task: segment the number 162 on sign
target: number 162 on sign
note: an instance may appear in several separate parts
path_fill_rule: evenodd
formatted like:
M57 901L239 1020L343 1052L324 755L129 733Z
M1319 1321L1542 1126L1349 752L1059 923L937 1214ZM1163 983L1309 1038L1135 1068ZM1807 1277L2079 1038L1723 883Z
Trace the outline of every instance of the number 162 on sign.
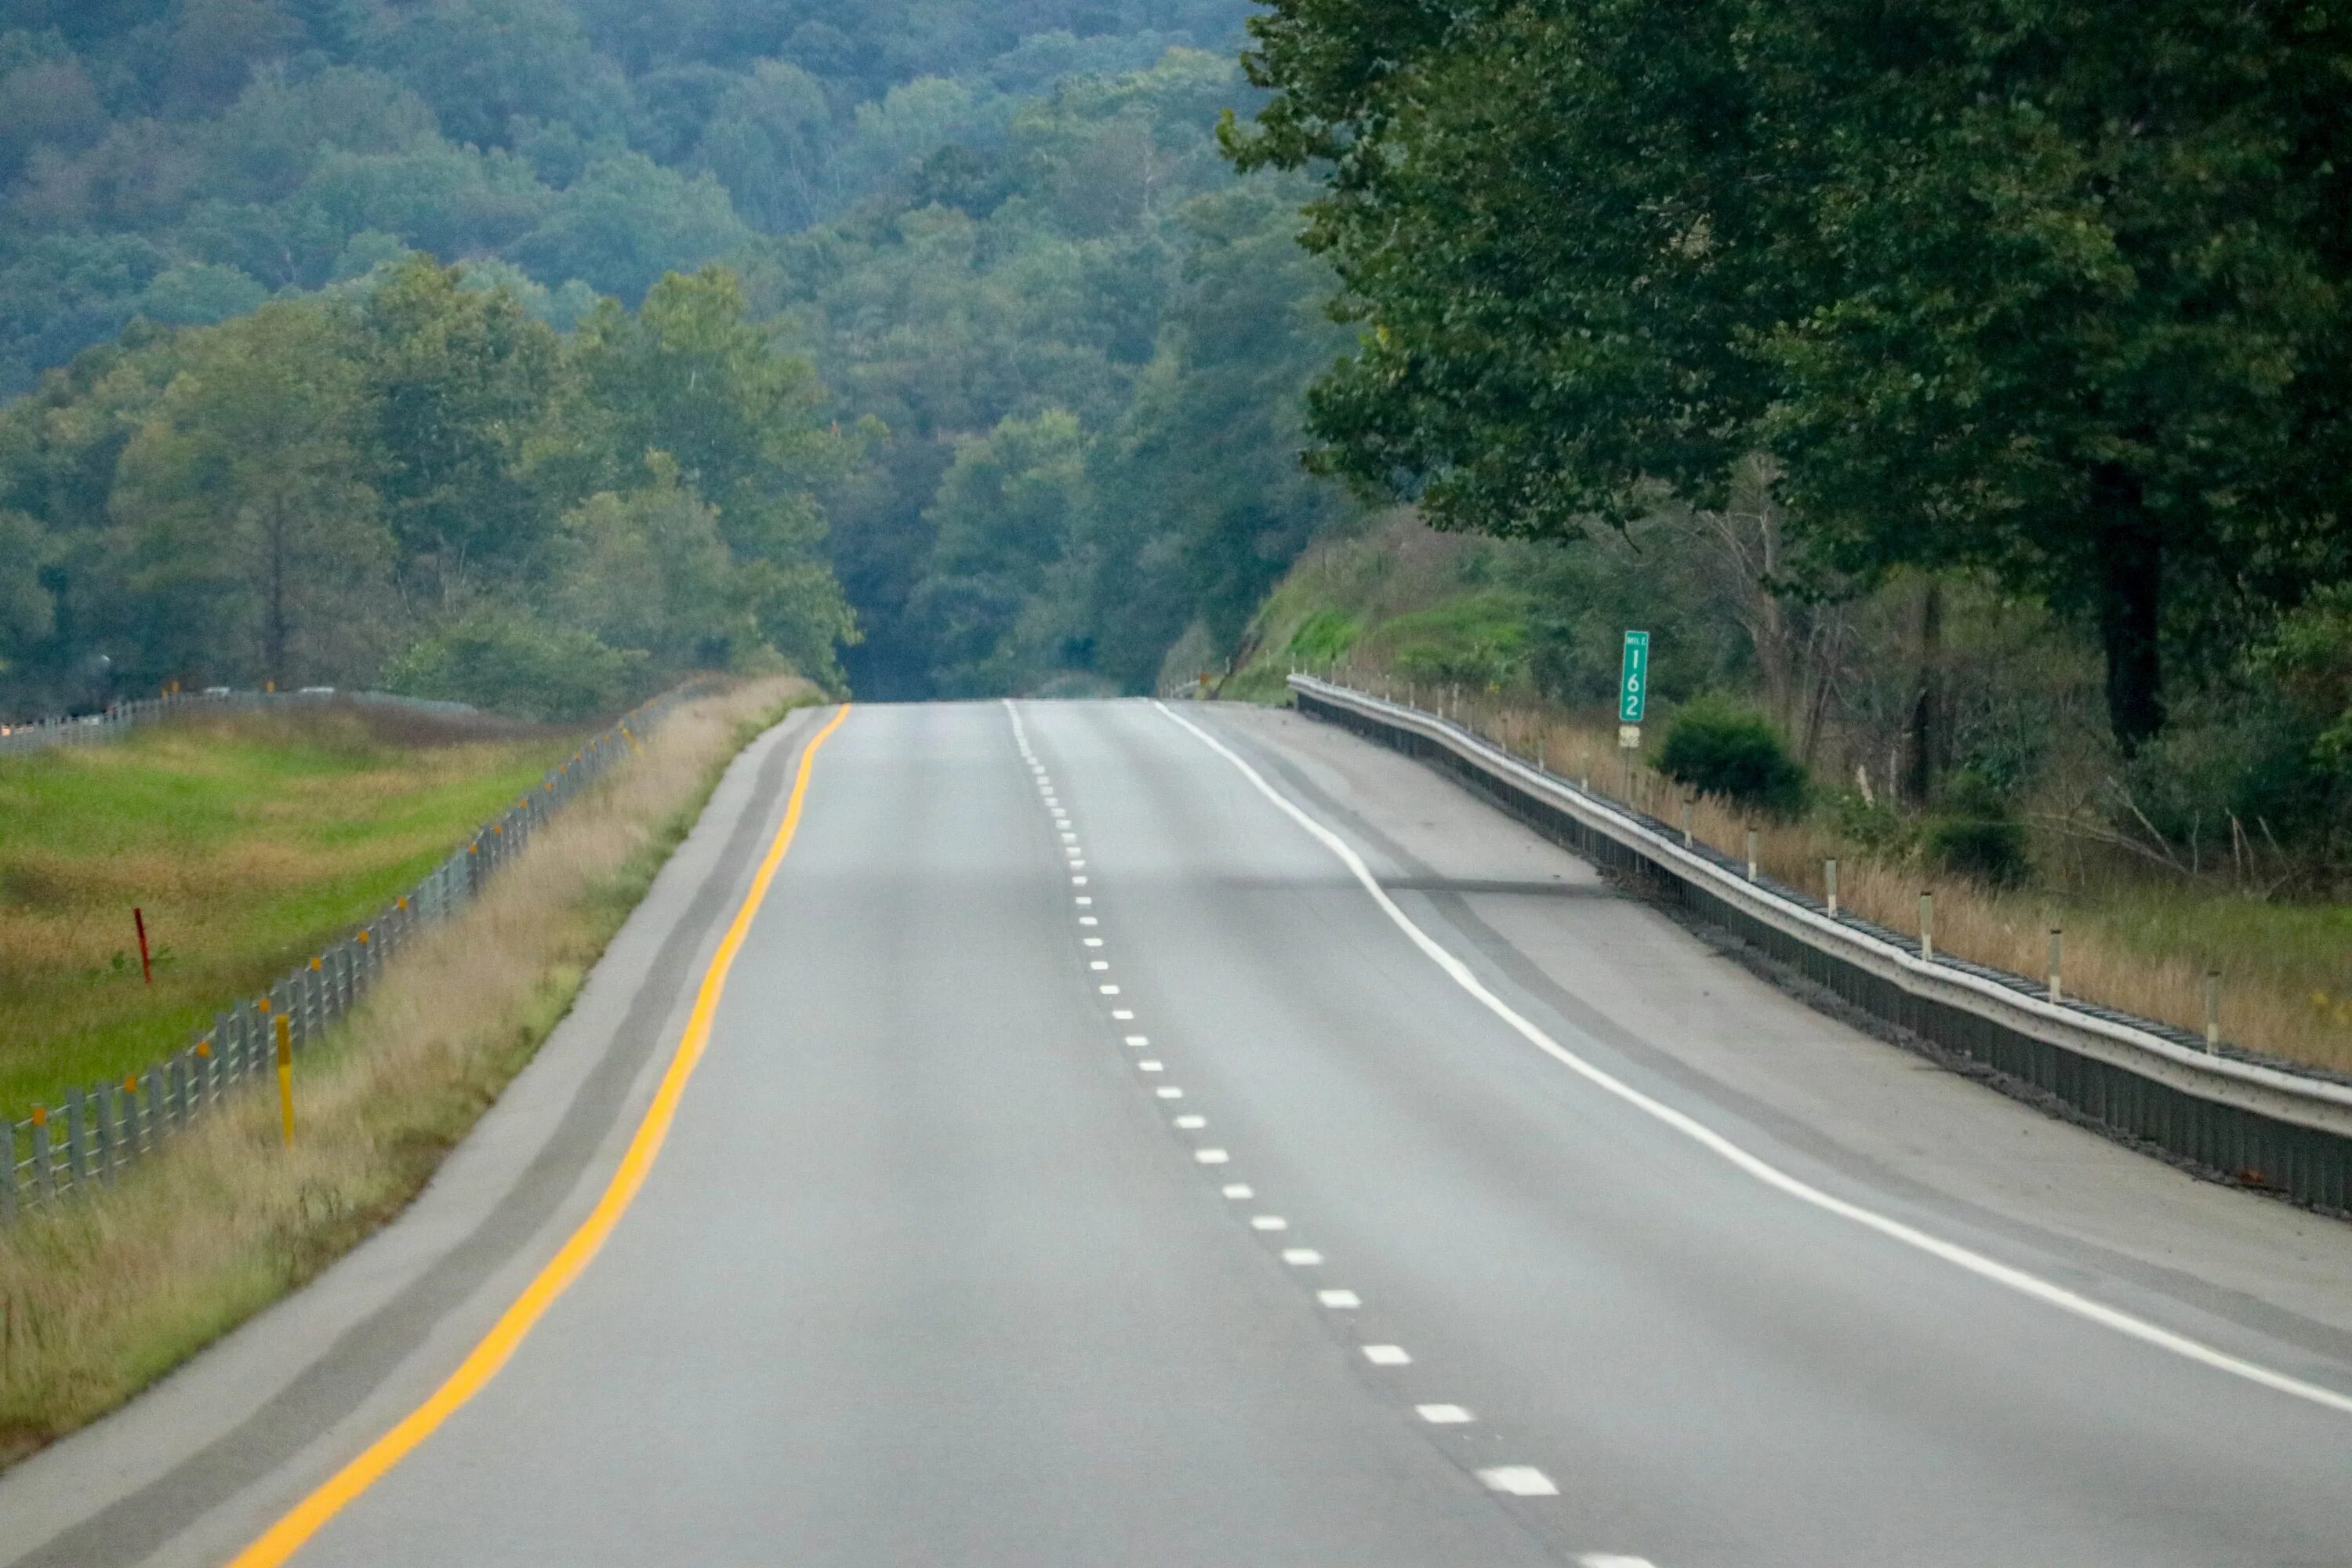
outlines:
M1645 630L1627 630L1624 636L1620 689L1620 739L1622 747L1632 749L1640 746L1640 728L1646 711L1650 633Z

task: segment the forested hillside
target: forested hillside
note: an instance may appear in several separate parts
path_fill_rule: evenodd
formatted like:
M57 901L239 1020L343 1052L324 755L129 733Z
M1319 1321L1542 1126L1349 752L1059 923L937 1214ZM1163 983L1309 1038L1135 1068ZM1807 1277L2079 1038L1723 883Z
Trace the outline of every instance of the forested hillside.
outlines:
M840 651L869 695L1150 683L1172 642L1229 643L1274 578L1341 502L1295 468L1297 392L1345 338L1319 315L1320 267L1291 244L1302 188L1233 176L1213 142L1217 114L1249 94L1233 61L1243 7L1232 0L992 5L620 0L0 0L0 386L26 394L0 420L0 705L19 710L181 680L374 681L572 708L697 661L746 659L770 645L819 675ZM731 456L695 449L712 395L734 397ZM669 580L608 595L651 552ZM521 690L566 667L587 672L568 689ZM252 419L277 426L247 450L226 435ZM834 571L865 630L858 645L825 570ZM663 275L724 269L652 295ZM429 280L413 252L459 268ZM635 353L684 372L667 384ZM723 395L697 376L723 363Z

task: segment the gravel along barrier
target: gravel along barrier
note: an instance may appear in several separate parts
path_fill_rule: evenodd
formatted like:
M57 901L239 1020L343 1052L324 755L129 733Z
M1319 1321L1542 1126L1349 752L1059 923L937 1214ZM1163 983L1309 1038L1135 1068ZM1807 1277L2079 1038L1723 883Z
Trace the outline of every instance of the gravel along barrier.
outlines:
M36 1106L28 1119L7 1124L0 1149L0 1222L115 1180L121 1171L160 1149L230 1096L275 1080L279 1089L289 1140L293 1136L290 1074L294 1061L363 997L387 963L417 931L466 908L496 874L528 846L536 829L628 752L678 703L699 693L705 681L688 682L633 710L544 776L540 788L522 797L372 921L285 974L262 995L240 1000L186 1047L140 1075L69 1090L59 1107Z
M1857 918L1780 884L1622 802L1555 774L1450 719L1328 679L1294 674L1287 681L1298 710L1428 762L1540 833L1601 866L1627 875L1698 920L1736 936L1869 1015L2062 1101L2093 1122L2230 1179L2336 1212L2352 1210L2352 1080L2268 1058L2148 1019L2053 994L2050 983L1952 958L1915 938Z

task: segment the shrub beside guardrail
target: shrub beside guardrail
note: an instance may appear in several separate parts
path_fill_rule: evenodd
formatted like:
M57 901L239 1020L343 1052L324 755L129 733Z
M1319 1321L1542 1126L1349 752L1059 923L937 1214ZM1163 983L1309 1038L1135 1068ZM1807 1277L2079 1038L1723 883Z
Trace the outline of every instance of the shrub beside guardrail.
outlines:
M2151 1019L2048 994L2047 983L1959 960L1771 881L1703 844L1685 844L1671 825L1557 775L1448 718L1312 676L1293 675L1288 682L1300 712L1348 728L1437 766L1539 832L1602 866L1629 874L1706 922L1731 932L1865 1012L2059 1100L2094 1121L2231 1178L2333 1210L2352 1209L2352 1081L2221 1046Z
M116 1180L121 1171L159 1150L233 1094L273 1081L281 1019L289 1050L299 1057L363 998L388 962L420 931L465 909L502 867L525 848L540 826L639 743L637 737L706 683L695 679L641 705L589 742L402 897L368 922L279 978L264 995L239 1000L184 1049L125 1079L70 1089L57 1107L37 1106L31 1117L7 1125L0 1150L0 1222ZM177 699L173 711L184 711L195 701L221 700Z

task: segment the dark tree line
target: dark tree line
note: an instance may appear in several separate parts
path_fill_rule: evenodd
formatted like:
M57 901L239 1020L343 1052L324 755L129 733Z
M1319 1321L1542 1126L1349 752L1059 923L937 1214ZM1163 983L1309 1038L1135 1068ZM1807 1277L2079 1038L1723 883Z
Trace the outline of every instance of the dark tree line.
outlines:
M781 656L824 679L853 622L824 559L816 491L855 466L856 439L833 432L814 369L749 321L733 276L719 270L659 282L634 313L604 301L568 335L531 318L511 294L418 257L392 268L365 292L275 302L217 327L142 331L83 355L0 418L0 650L19 708L179 685L374 683L555 718L607 710L685 669L751 666Z
M1977 569L2093 626L2105 657L2110 726L2126 751L2159 731L2175 673L2206 674L2259 644L2318 586L2352 577L2347 359L2352 355L2352 121L2343 111L2352 21L2335 9L2173 0L2127 5L2037 0L1270 0L1246 65L1271 101L1227 141L1242 164L1316 171L1307 244L1334 266L1361 343L1311 395L1320 466L1370 487L1414 496L1443 526L1566 538L1670 498L1715 506L1747 460L1762 457L1807 572L1865 583L1899 566Z

